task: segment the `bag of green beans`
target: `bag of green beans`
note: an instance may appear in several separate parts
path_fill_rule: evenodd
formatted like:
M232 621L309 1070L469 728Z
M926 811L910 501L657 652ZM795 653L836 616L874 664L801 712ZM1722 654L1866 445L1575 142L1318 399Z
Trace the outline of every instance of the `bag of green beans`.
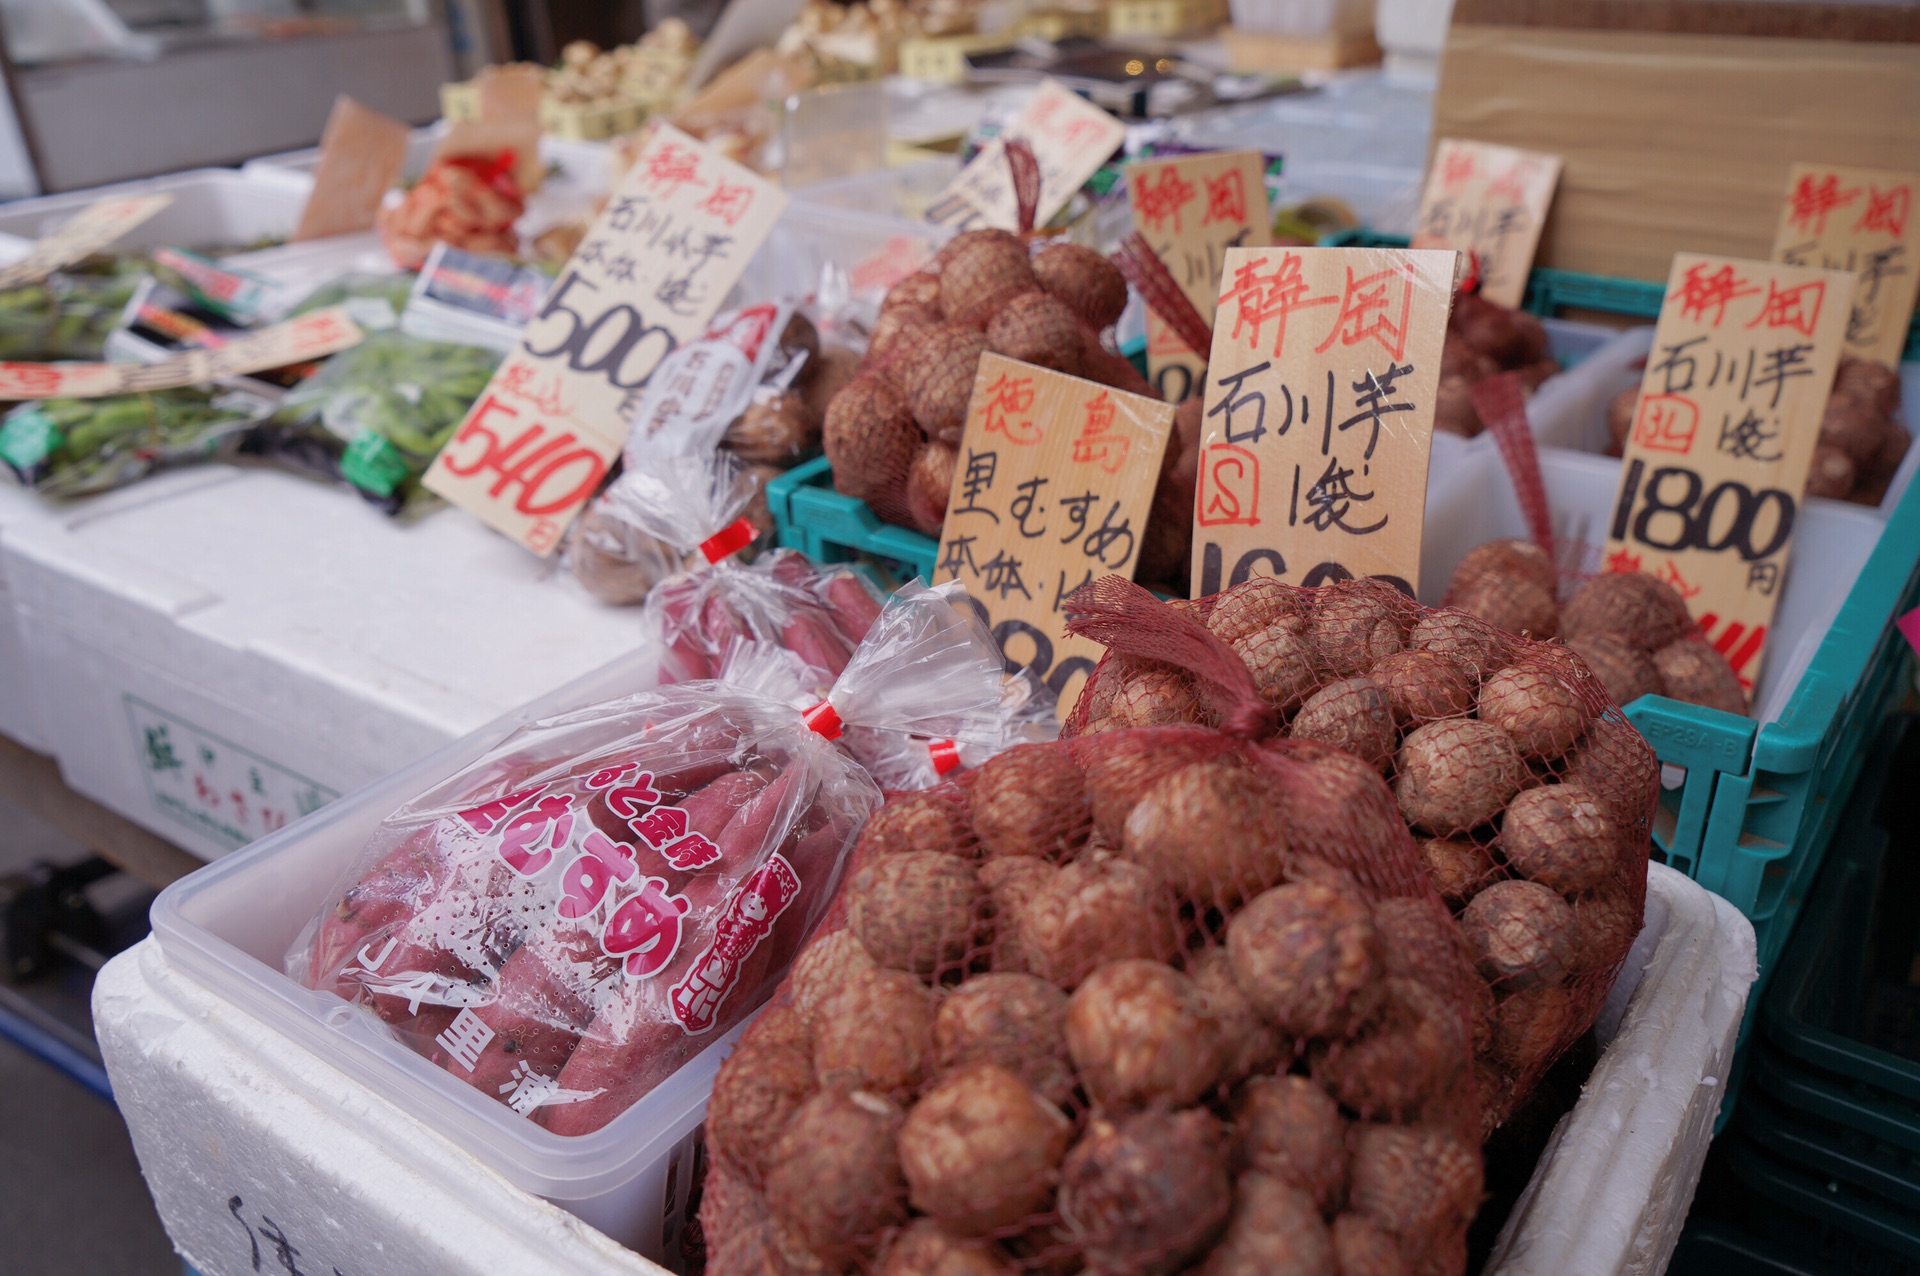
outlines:
M160 469L214 459L228 442L271 413L274 402L262 394L219 386L199 386L85 399L57 398L19 404L0 419L0 458L22 484L48 496L79 496L128 485Z

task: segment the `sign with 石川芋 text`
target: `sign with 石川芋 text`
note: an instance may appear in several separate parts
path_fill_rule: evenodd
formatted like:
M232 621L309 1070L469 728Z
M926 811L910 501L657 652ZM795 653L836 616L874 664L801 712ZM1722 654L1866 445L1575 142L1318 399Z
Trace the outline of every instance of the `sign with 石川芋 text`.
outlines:
M1413 248L1455 249L1472 254L1483 298L1511 309L1521 305L1538 242L1562 165L1560 156L1475 141L1440 139L1427 175L1412 243Z
M1442 250L1277 247L1228 251L1221 282L1200 441L1191 569L1196 597L1221 591L1258 574L1309 587L1353 577L1383 577L1410 595L1418 578L1436 388L1459 253Z
M1025 666L1052 688L1064 718L1103 650L1097 642L1065 633L1064 600L1078 588L1107 573L1132 576L1175 411L1172 405L989 353L980 359L943 526L935 581L958 580L985 612L995 637L1010 660Z
M1135 162L1125 169L1134 224L1204 320L1211 321L1217 301L1222 260L1229 248L1262 246L1271 242L1263 157L1258 151L1240 150ZM1176 403L1198 392L1207 368L1207 351L1193 351L1150 306L1146 315L1149 379L1165 400Z
M1846 324L1845 353L1897 368L1920 289L1920 220L1912 216L1920 173L1884 172L1797 163L1792 168L1771 259L1785 264L1851 272L1856 280Z
M979 228L1019 230L1016 195L1003 143L1011 138L1026 141L1039 167L1040 187L1034 227L1045 227L1120 145L1127 130L1118 120L1052 80L1043 81L1030 102L1000 136L986 143L927 209L925 220L963 230Z
M546 295L544 304L422 480L427 487L540 555L550 554L623 446L631 411L654 368L679 344L704 331L784 207L786 196L752 173L670 127L659 125Z
M1674 586L1710 641L1725 655L1745 686L1752 688L1782 583L1789 543L1847 326L1854 277L1845 272L1679 253L1673 264L1625 448L1620 487L1609 523L1604 570L1648 572Z
M103 198L93 203L50 234L36 241L22 257L0 268L0 291L32 283L67 265L100 251L174 202L170 194Z

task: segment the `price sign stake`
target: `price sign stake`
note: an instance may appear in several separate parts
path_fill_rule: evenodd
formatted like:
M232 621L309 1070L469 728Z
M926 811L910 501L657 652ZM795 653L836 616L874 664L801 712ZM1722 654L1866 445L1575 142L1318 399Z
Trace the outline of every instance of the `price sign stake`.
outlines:
M1017 204L1005 154L1004 139L1017 138L1028 142L1039 164L1042 188L1033 225L1045 227L1125 139L1125 125L1056 82L1044 80L1035 95L1002 136L987 143L928 208L926 220L961 230L987 227L1019 231Z
M1757 671L1784 574L1788 546L1846 329L1854 280L1848 273L1680 253L1673 264L1623 459L1621 484L1611 519L1603 567L1610 571L1645 571L1671 584L1749 690Z
M1264 246L1272 242L1262 155L1255 150L1217 152L1130 164L1126 170L1134 224L1201 315L1211 323L1214 314L1224 253L1230 248ZM1197 391L1207 369L1207 352L1191 350L1153 309L1146 315L1149 379L1165 400L1176 403Z
M1218 592L1258 574L1309 587L1352 577L1382 576L1410 595L1418 578L1436 391L1458 253L1443 250L1273 248L1228 250L1221 282L1201 436L1192 569L1196 595Z
M1845 352L1897 368L1920 286L1920 218L1913 216L1916 191L1920 191L1920 173L1889 172L1797 164L1792 167L1772 255L1774 262L1851 272L1857 278L1846 326Z
M1062 610L1067 595L1100 575L1133 573L1174 411L1172 405L989 353L982 357L975 380L941 541L935 581L959 580L986 612L994 634L1010 659L1022 662L1056 692L1064 718L1103 650L1092 640L1065 634Z
M402 174L410 135L406 124L364 106L344 94L336 97L322 135L319 158L313 173L313 186L291 239L298 241L370 230L385 193Z
M216 349L196 349L156 363L0 363L0 399L90 398L179 387L304 362L338 352L358 343L363 335L342 305L309 313L223 343Z
M659 125L546 296L546 301L422 481L429 488L540 555L552 554L569 523L598 486L626 438L628 419L643 385L664 356L705 328L784 208L787 196L750 172L668 126Z
M104 249L172 203L170 194L104 198L84 209L51 234L36 241L24 256L0 268L0 291L36 282L57 270Z
M1438 142L1424 188L1412 244L1414 248L1450 248L1471 253L1479 272L1481 296L1499 305L1516 309L1521 303L1543 225L1562 166L1560 156L1474 141L1443 139Z

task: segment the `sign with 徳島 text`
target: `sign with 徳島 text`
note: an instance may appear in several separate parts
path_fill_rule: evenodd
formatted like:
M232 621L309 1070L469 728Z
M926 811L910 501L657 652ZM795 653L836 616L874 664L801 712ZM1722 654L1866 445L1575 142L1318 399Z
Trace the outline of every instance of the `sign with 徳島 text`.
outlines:
M1774 262L1851 272L1856 280L1846 326L1845 352L1892 367L1899 363L1920 288L1920 220L1912 217L1915 192L1920 189L1920 173L1885 172L1801 164L1793 165L1772 254Z
M1127 166L1126 174L1134 224L1204 320L1211 321L1219 294L1220 267L1229 248L1262 246L1271 242L1263 158L1259 152L1242 150L1142 161ZM1191 350L1156 311L1149 308L1146 315L1149 379L1165 400L1176 403L1197 391L1207 368L1207 352Z
M1562 165L1560 156L1474 141L1442 138L1437 144L1426 179L1412 243L1413 248L1455 249L1472 254L1482 297L1511 309L1521 305L1538 242Z
M543 305L423 479L426 486L536 552L547 555L603 478L626 438L629 415L655 366L681 343L703 331L782 211L787 197L755 174L663 124L653 133L547 294Z
M1222 277L1201 433L1191 570L1196 596L1215 593L1259 574L1307 587L1354 577L1382 576L1410 595L1418 578L1436 391L1458 253L1438 249L1278 248L1229 250Z
M986 144L927 209L926 220L961 230L980 228L1019 230L1017 200L1003 143L1018 138L1030 146L1039 167L1040 187L1034 227L1045 227L1125 139L1125 125L1053 80L1043 81L1032 99L1001 135Z
M1644 571L1670 583L1749 689L1753 684L1782 582L1788 546L1847 326L1854 277L1843 272L1679 253L1672 268L1624 452L1620 487L1611 517L1603 566L1610 571Z
M99 199L50 234L36 241L22 257L0 268L0 292L41 280L52 272L104 249L172 203L172 195L157 194Z
M1102 652L1099 643L1065 633L1063 609L1068 594L1109 573L1132 576L1175 411L1172 405L989 353L979 361L948 504L935 573L936 583L957 579L984 609L995 637L1011 660L1023 664L1053 689L1064 717Z

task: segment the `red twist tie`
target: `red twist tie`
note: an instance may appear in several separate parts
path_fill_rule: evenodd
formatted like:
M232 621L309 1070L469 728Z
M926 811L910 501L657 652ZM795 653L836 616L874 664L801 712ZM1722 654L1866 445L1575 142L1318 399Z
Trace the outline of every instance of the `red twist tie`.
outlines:
M843 725L842 720L829 701L823 701L804 712L803 719L809 729L829 741L837 740L841 736Z
M709 564L713 564L744 548L757 538L759 530L744 516L700 543L699 549Z
M936 775L944 777L960 767L962 762L956 741L950 740L929 741L928 749L932 765Z
M1128 282L1148 305L1189 349L1201 355L1209 355L1212 344L1212 330L1142 235L1137 230L1128 235L1111 258Z
M1478 294L1482 284L1482 258L1476 250L1466 249L1467 268L1456 291L1462 294Z
M1031 233L1034 229L1041 192L1042 180L1038 161L1030 145L1025 140L1013 139L1005 142L1003 148L1010 171L1013 190L1015 195L1018 231L1023 234Z
M1485 377L1470 388L1470 397L1477 413L1496 442L1511 477L1516 497L1535 542L1556 562L1551 515L1533 439L1525 411L1525 395L1519 373L1505 372Z

